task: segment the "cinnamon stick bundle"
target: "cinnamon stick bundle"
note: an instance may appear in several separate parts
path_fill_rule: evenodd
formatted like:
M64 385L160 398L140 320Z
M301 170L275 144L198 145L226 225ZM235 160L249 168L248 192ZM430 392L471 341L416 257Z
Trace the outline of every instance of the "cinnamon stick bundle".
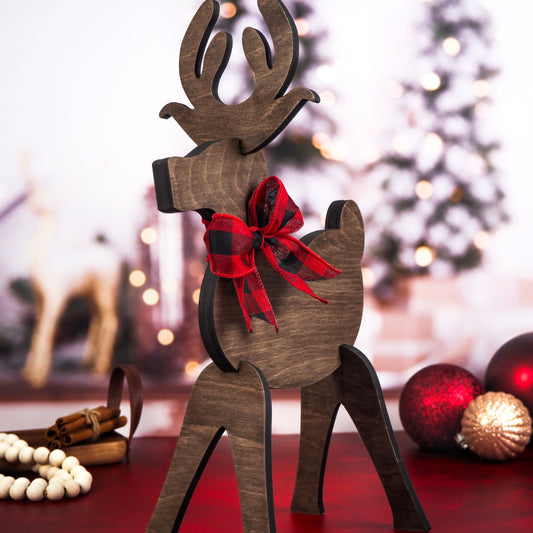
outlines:
M56 424L59 430L60 435L72 432L87 426L87 417L82 412L57 419ZM120 409L100 406L92 410L93 413L98 413L97 417L100 424L105 421L113 418L117 418L120 414Z
M93 438L95 434L95 430L91 426L87 426L72 432L63 434L61 438L61 443L66 446L70 446ZM104 421L100 425L99 434L104 434L126 425L127 419L124 415Z
M126 416L120 416L120 409L118 408L100 406L93 409L88 409L58 418L54 424L45 430L45 436L48 442L47 446L51 450L73 445L88 440L95 440L99 435L104 434L126 425L127 421Z

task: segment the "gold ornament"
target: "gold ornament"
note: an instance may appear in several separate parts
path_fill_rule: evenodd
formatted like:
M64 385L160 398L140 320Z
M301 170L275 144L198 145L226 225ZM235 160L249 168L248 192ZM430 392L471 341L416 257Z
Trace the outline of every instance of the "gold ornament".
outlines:
M475 398L468 406L463 415L461 433L457 436L457 440L462 447L468 448L481 457L486 459L503 461L515 457L525 449L530 440L532 432L532 423L528 410L521 401L511 394L500 392L488 392Z

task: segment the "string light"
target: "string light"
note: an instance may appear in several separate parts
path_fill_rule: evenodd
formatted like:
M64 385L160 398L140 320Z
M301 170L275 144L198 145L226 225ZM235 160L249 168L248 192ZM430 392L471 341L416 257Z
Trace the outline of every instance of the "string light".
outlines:
M428 144L430 146L435 149L442 150L443 146L443 142L441 138L438 134L434 132L429 132L424 138L424 142Z
M433 185L427 180L421 180L415 184L415 193L418 198L423 200L431 198L433 195Z
M489 95L489 91L490 89L488 81L483 79L479 79L474 82L474 88L473 88L475 96L479 98L485 98Z
M326 64L321 64L323 65L318 66L316 70L316 74L319 79L324 82L331 82L333 78L333 69L330 65Z
M152 306L156 305L159 301L159 294L157 290L150 288L152 289L146 289L143 293L142 297L143 301L146 305Z
M342 161L345 156L344 152L342 148L334 144L328 134L321 132L317 132L312 136L311 141L312 145L319 150L321 154L325 159L335 161Z
M473 242L476 247L481 250L485 249L488 245L490 238L490 237L489 233L483 230L479 230L474 236Z
M434 253L432 249L427 246L419 246L415 251L415 263L420 267L427 267L433 262L434 258Z
M235 4L231 2L223 2L220 7L220 14L222 18L228 19L232 18L236 15L237 11L237 8Z
M172 331L171 330L167 328L162 328L157 334L157 339L160 344L164 346L167 346L171 344L174 340L174 335Z
M200 290L200 288L198 288L194 290L192 294L192 298L193 302L197 305L199 304Z
M454 37L447 37L442 43L443 51L448 55L454 57L458 55L461 49L461 45L459 41Z
M310 29L309 22L304 18L299 18L294 20L295 25L297 30L298 36L302 37L308 34Z
M144 272L140 270L133 270L129 275L129 282L132 286L136 287L140 287L144 285L146 281L146 276Z
M336 96L334 92L330 90L325 90L319 93L321 104L325 106L326 107L331 107L336 101Z
M423 140L424 148L428 153L436 157L440 156L443 152L444 148L444 144L442 138L438 134L434 132L429 132L431 133L426 134Z
M343 149L335 144L331 143L331 144L325 147L320 150L321 155L326 159L331 161L335 161L339 162L344 160L345 155Z
M330 144L331 140L328 134L321 132L317 132L312 136L311 141L314 147L320 150L324 148Z
M141 240L143 243L148 245L154 243L157 239L157 232L154 228L150 227L145 227L141 232L140 236Z
M403 135L396 135L393 139L392 143L393 147L394 150L399 154L406 154L408 150L408 143L406 139Z
M193 378L199 366L199 362L191 360L186 363L184 368L184 372L186 375Z
M362 275L363 286L366 288L371 288L375 285L376 281L376 277L374 273L371 268L367 267L364 267L361 269Z
M433 72L429 72L424 74L423 74L420 81L423 88L428 91L434 91L440 88L441 84L441 79L437 73Z

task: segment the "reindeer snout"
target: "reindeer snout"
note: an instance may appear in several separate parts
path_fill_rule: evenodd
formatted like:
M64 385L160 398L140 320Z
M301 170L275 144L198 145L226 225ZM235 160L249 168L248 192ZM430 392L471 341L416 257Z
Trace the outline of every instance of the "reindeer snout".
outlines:
M154 161L152 165L157 205L159 211L167 213L179 212L174 206L172 200L172 190L170 180L170 176L168 164L168 158Z

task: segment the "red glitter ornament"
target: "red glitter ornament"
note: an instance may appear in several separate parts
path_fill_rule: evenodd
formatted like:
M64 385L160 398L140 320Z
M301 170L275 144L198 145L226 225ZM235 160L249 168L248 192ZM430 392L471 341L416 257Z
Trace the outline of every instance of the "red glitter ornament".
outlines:
M485 390L506 392L521 400L533 416L533 333L528 333L510 339L498 349L492 358L487 368L484 380Z
M400 419L407 434L423 449L443 449L456 448L455 436L460 432L462 417L466 408L475 397L484 393L483 385L475 376L468 371L456 365L442 363L429 366L422 369L412 376L405 385L400 396L399 409Z

